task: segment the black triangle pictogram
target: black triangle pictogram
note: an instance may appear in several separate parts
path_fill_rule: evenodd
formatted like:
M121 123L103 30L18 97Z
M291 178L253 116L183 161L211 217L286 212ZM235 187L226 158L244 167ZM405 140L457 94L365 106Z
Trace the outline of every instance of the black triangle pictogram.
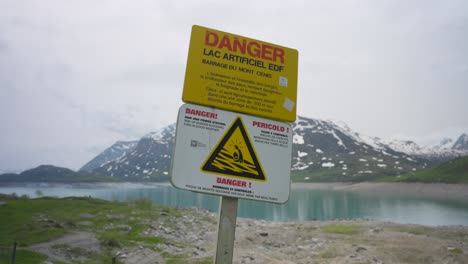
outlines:
M247 132L240 117L237 117L228 130L221 139L202 166L201 170L205 172L212 173L224 176L230 176L234 177L247 178L251 180L266 181L266 177L261 166Z

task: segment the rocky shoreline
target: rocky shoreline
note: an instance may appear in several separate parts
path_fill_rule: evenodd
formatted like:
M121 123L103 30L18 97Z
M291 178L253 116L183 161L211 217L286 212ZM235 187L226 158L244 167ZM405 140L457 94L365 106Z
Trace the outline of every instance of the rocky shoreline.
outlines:
M272 222L261 220L238 218L237 223L233 263L263 263L267 264L312 263L439 263L468 263L468 226L450 226L432 227L365 220L312 221L302 222ZM116 248L113 254L123 263L129 264L172 263L211 263L215 253L217 214L201 209L180 209L184 212L178 218L166 213L157 219L145 219L147 227L141 234L146 237L161 237L164 242L152 245L144 244L137 246ZM31 246L30 249L47 255L55 259L66 262L76 258L70 257L70 253L56 250L57 244L64 245L71 249L81 248L80 252L97 251L100 245L95 238L95 234L80 231L69 234L57 240ZM87 239L90 243L83 243L83 238Z
M468 263L468 226L431 227L362 220L293 222L279 223L242 219L239 223L235 254L235 263L355 263Z

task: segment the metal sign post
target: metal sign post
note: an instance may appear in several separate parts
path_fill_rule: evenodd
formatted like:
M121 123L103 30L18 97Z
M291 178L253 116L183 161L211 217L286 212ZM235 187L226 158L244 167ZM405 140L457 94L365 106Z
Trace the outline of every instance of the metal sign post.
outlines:
M217 233L218 235L216 247L216 253L214 263L217 264L231 264L233 259L233 254L235 234L236 222L237 215L238 199L230 197L222 196L220 200L220 210L218 224L218 228Z
M238 203L238 198L281 204L288 201L290 189L290 175L292 144L292 128L288 122L296 121L297 98L298 52L297 50L217 30L194 25L192 29L182 99L187 104L182 106L179 111L171 170L171 184L177 188L197 192L221 196L215 260L216 264L232 263Z

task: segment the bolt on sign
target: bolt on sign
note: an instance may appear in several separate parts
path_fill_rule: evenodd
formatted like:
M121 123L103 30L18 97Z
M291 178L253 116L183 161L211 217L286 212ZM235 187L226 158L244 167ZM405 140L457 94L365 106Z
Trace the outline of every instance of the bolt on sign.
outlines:
M171 184L178 188L197 192L276 203L285 203L289 197L289 192L292 143L292 127L287 123L192 104L185 104L179 109L172 166Z
M203 105L288 122L293 122L296 118L298 59L298 50L288 48L257 40L195 25L192 28L182 99L185 102Z

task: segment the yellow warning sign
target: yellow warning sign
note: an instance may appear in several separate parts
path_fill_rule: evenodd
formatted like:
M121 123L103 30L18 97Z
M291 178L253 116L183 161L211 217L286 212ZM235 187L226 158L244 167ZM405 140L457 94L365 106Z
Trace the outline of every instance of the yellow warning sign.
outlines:
M219 175L246 178L258 181L267 181L261 165L251 142L241 118L237 117L228 130L208 157L201 168L202 171Z
M194 25L192 29L186 69L182 100L186 102L263 117L270 119L292 122L296 121L297 101L298 66L298 51L293 49L262 41L217 30Z

